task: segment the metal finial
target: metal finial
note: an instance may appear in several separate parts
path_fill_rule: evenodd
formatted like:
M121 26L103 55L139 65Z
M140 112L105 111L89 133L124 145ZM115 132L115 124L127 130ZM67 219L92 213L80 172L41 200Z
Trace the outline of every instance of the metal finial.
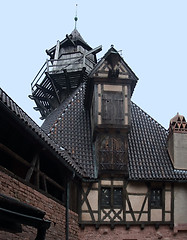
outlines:
M75 30L77 26L78 17L77 16L77 10L78 4L76 4L76 9L75 16L74 21L75 19Z

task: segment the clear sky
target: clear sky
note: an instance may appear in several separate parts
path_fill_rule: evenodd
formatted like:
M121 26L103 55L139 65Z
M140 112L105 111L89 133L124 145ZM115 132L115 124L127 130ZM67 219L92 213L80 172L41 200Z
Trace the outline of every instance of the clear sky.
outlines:
M178 112L187 118L186 96L187 90L186 72L187 68L187 0L117 0L113 1L105 0L79 0L75 1L71 0L66 1L60 0L8 0L0 2L0 23L1 35L0 39L1 53L1 65L0 87L35 121L40 125L42 123L39 119L39 113L33 110L34 102L27 97L31 92L30 85L33 79L43 64L47 57L45 50L49 49L55 45L57 40L64 40L66 33L70 34L74 28L75 5L78 4L78 19L77 28L86 42L94 48L102 44L103 50L98 57L101 57L110 47L112 43L117 50L122 50L123 58L139 78L139 81L135 89L132 99L135 103L166 128L168 128L169 120Z

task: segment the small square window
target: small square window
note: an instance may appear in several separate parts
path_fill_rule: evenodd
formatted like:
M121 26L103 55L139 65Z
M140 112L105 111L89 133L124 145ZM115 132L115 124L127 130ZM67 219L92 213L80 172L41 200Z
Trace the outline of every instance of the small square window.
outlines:
M121 207L123 204L123 192L122 188L116 188L105 187L101 188L101 207Z
M151 189L151 197L150 201L152 202L150 202L151 208L162 208L162 189Z
M104 207L109 207L111 204L111 189L109 188L102 188L101 191L101 206Z
M113 193L114 193L113 198L113 205L116 206L122 206L123 201L122 196L122 188L114 188Z

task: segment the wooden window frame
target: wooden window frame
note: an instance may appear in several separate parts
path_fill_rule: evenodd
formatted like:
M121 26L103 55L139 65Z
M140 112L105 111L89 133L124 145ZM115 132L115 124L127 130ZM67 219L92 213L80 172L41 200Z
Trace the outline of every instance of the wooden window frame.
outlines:
M100 200L102 210L104 208L119 208L123 207L123 187L113 186L102 186L101 188L101 192L100 197L101 195L101 202ZM115 195L115 191L116 189L120 189L121 191L121 202L120 204L116 204L114 203L115 199L114 200ZM109 201L108 201L109 203L107 204L103 203L103 190L107 190L106 189L110 190L109 193Z
M162 188L151 188L150 197L150 208L153 209L162 209L163 203L162 197L163 193L163 192Z

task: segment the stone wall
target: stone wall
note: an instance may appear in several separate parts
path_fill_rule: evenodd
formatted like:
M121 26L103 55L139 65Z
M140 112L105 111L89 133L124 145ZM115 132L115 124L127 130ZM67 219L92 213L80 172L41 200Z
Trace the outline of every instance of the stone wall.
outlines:
M97 231L94 226L86 226L84 230L80 230L80 235L79 235L81 240L111 240L117 239L118 240L155 240L159 239L166 240L187 240L187 231L179 232L177 234L167 226L161 226L156 230L154 226L146 226L143 230L138 226L131 226L129 230L128 230L123 226L117 226L112 230L107 226L101 226Z
M46 212L45 218L51 221L51 225L47 232L46 236L46 240L56 240L65 239L65 216L66 210L64 206L52 199L44 195L36 190L13 177L4 172L0 172L0 192L6 195L17 199L21 201L37 208L45 212ZM0 239L3 240L11 239L16 240L31 240L35 239L37 230L34 228L26 226L23 226L23 232L15 234L2 231L0 231ZM78 233L79 229L78 222L78 217L76 213L70 211L70 215L69 238L71 240L78 240Z

